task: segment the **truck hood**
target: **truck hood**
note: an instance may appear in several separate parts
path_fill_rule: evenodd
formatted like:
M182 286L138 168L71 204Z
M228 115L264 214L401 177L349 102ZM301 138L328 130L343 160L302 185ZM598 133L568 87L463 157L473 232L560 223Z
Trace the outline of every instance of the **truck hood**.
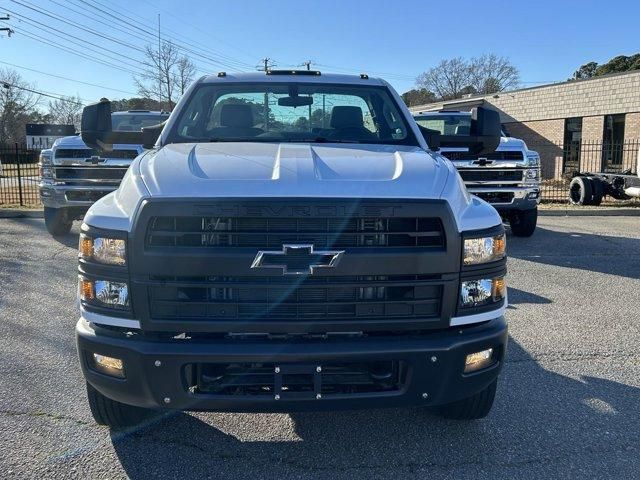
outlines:
M143 157L139 164L139 173L151 197L207 198L216 197L299 197L440 198L449 173L444 161L420 148L410 146L285 143L234 143L189 143L168 145Z
M500 142L496 150L497 151L514 151L512 150L523 151L528 149L524 141L520 139L511 137L501 137ZM440 149L440 152L462 151L464 152L468 150L467 148L456 148L444 147Z
M89 148L83 141L80 135L76 135L72 136L63 137L56 139L53 145L52 144L52 149L62 148L69 149L87 149ZM120 144L116 144L112 146L114 150L138 150L138 152L142 152L142 145Z

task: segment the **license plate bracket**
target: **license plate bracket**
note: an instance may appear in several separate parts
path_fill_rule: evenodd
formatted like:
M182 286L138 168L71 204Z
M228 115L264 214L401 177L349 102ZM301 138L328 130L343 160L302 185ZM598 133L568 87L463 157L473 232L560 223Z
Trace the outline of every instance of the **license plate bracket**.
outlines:
M285 364L275 366L274 373L274 396L275 400L288 399L321 399L322 383L322 366L314 364Z

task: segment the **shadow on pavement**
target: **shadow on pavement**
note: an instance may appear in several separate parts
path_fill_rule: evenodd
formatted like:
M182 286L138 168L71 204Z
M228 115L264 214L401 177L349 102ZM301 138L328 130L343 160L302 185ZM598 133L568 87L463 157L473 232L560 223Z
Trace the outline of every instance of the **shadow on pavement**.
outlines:
M494 463L498 468L531 468L534 473L538 466L571 463L580 455L633 448L640 423L639 388L588 375L573 378L544 369L516 341L510 340L508 357L500 382L494 408L486 419L473 422L459 422L440 419L423 409L400 409L336 412L277 414L170 414L153 425L128 434L112 433L112 441L119 460L130 478L173 477L257 478L363 476L412 476L425 469L442 474L457 468L471 469L473 478L495 475Z
M639 222L637 238L590 234L581 232L561 232L538 227L532 238L520 238L509 235L508 242L508 256L533 262L551 265L578 269L633 278L638 278L638 271L637 262L629 261L630 257L640 258L640 222Z

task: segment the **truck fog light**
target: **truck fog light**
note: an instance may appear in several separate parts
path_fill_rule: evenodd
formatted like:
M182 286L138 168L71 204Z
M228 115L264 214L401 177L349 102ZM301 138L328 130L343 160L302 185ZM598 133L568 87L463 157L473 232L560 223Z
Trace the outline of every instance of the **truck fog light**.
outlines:
M492 365L496 362L493 358L493 348L489 348L478 352L467 355L465 361L464 373L469 373L477 371Z
M124 369L124 363L121 359L110 357L95 353L93 353L92 356L94 369L99 372L108 375L121 378L125 378Z

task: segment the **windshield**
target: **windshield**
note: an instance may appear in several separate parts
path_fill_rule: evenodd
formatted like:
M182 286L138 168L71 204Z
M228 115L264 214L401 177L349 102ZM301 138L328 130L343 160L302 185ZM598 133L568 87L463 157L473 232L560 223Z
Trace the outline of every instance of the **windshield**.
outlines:
M168 114L164 115L144 113L128 113L124 114L112 115L112 131L132 131L139 132L141 128L156 125L163 122L168 118Z
M397 105L385 87L293 83L249 84L203 84L194 91L184 106L168 138L168 143L229 141L250 142L319 142L403 144L418 145Z
M421 126L439 133L442 135L465 136L470 135L471 123L471 115L450 115L438 114L436 115L427 115L415 117L416 122Z

